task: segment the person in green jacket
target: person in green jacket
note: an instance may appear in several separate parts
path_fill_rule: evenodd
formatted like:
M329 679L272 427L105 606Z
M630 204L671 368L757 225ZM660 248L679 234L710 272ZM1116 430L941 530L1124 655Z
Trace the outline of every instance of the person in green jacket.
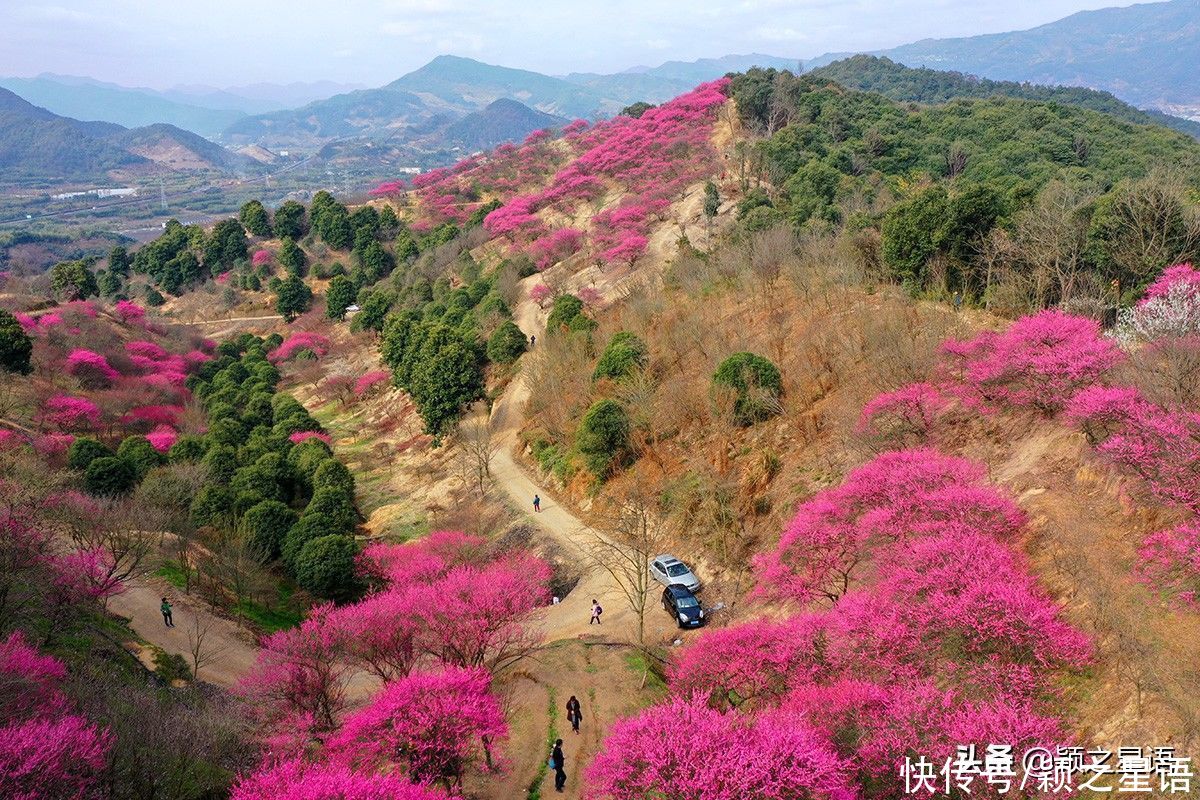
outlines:
M167 627L175 627L172 618L172 607L166 597L162 597L161 612L164 619L164 622Z

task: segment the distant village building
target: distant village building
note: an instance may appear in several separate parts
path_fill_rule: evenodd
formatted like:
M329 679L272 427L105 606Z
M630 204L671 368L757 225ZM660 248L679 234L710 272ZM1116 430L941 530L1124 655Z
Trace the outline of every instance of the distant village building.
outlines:
M87 196L95 196L99 198L122 197L137 196L138 189L134 187L128 187L124 188L94 189L83 191L63 193L52 195L52 199L61 200Z

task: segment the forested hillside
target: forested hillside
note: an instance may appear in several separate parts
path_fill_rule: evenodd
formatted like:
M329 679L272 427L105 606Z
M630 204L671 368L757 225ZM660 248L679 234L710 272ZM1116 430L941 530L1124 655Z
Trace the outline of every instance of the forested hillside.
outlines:
M750 227L766 228L783 219L794 225L832 226L854 235L888 273L917 287L985 297L1005 275L1015 283L1048 267L1057 274L1033 279L1033 304L1070 299L1088 282L1093 296L1115 279L1121 293L1141 289L1170 258L1191 259L1197 244L1193 198L1200 147L1194 139L1156 126L1134 125L1098 112L1062 104L1006 98L960 100L912 109L877 94L850 91L814 76L754 70L734 79L730 92L745 123L768 136L753 149L752 177L766 181L740 205ZM1057 252L1034 252L1038 225L1055 227ZM1164 239L1149 231L1167 231Z
M1000 81L922 67L910 68L884 57L858 55L811 70L810 75L864 91L875 92L899 101L937 104L960 98L982 98L1003 97L1061 103L1097 111L1138 124L1156 124L1175 129L1195 137L1200 136L1200 122L1173 116L1156 110L1143 111L1120 100L1110 92L1070 86L1046 86L1028 82Z

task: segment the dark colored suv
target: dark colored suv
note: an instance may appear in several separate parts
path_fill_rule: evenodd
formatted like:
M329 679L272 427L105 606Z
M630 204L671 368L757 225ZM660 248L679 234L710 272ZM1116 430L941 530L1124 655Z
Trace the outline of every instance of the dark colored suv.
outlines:
M663 606L675 619L680 628L691 628L698 627L704 624L704 612L696 595L685 586L678 584L672 584L664 590L662 598Z

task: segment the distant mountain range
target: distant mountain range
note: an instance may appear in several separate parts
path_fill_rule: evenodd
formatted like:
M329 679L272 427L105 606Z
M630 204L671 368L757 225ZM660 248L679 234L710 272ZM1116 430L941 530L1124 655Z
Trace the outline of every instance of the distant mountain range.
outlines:
M419 163L458 150L484 149L506 141L520 140L534 130L574 119L610 116L636 100L659 103L726 73L753 65L798 68L797 60L761 55L731 56L694 62L676 62L609 75L574 74L559 78L529 71L482 63L473 59L444 55L384 86L335 95L295 109L245 117L228 126L222 139L238 145L260 145L270 149L318 147L331 141L355 137L385 145L392 157ZM337 150L344 162L356 160L350 153L377 158L381 147L360 148L339 143Z
M233 123L247 115L281 110L294 107L358 87L328 81L285 85L259 84L224 89L202 86L183 86L163 91L144 88L130 88L89 78L46 73L33 78L0 78L0 85L36 105L60 115L78 119L102 120L129 127L136 127L165 122L209 138L217 138Z
M703 82L711 80L730 72L742 72L754 66L799 71L801 64L800 60L762 54L747 54L704 59L690 62L670 61L656 67L635 67L616 74L574 73L563 76L564 80L587 87L627 105L640 101L660 103L686 92Z
M250 172L259 168L257 162L227 150L193 133L166 123L130 129L108 122L86 122L58 115L30 103L9 90L0 88L0 174L5 185L73 183L125 179L164 172Z
M1200 3L1196 0L1173 0L1077 13L1060 20L1025 31L948 39L929 39L873 53L909 66L956 71L988 78L1042 84L1079 86L1107 91L1141 108L1153 108L1172 114L1200 118L1200 81L1195 70L1200 57ZM818 67L846 57L848 53L829 53L809 61L807 67Z

